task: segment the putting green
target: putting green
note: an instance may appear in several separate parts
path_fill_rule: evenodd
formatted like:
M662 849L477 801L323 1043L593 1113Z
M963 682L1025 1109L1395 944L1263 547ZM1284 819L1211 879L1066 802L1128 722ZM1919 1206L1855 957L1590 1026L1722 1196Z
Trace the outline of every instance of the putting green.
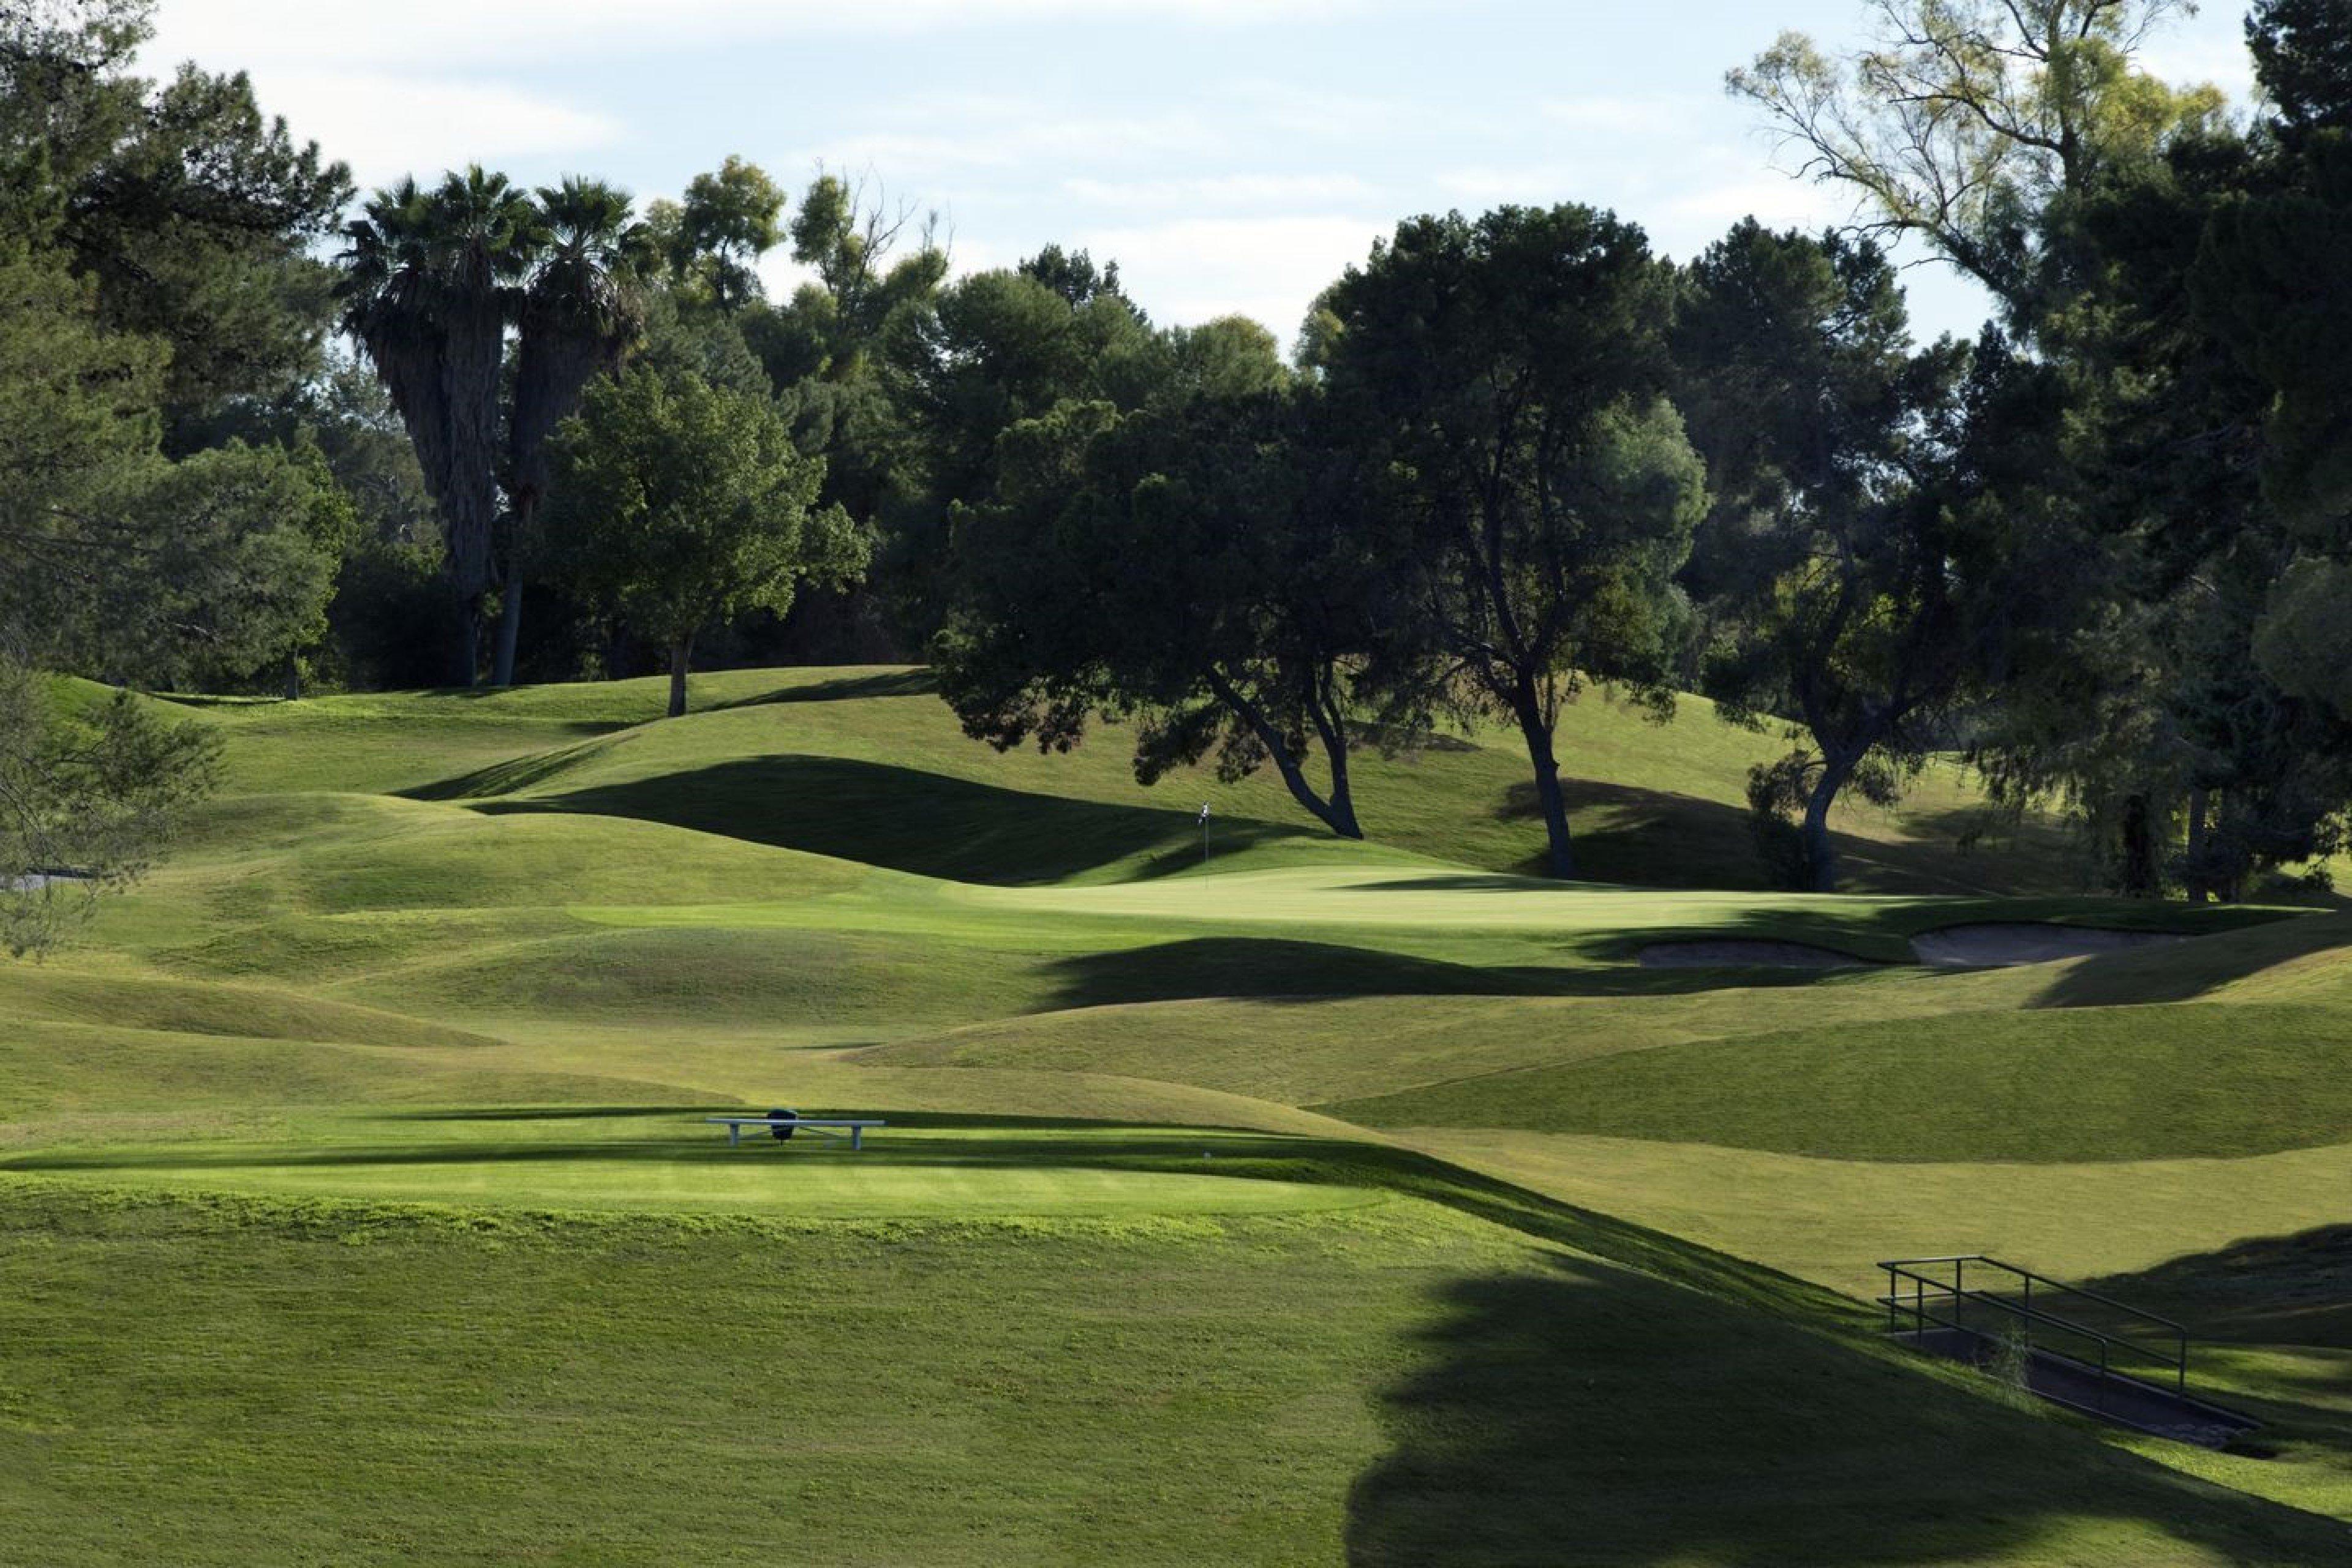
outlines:
M364 1122L338 1125L341 1135L289 1142L143 1143L134 1147L53 1147L0 1161L0 1171L121 1187L541 1209L732 1213L806 1217L1181 1216L1357 1208L1389 1201L1366 1188L1241 1175L1271 1152L1295 1155L1295 1145L1212 1131L1065 1129L1016 1131L898 1127L872 1131L863 1151L809 1131L783 1143L753 1130L731 1146L723 1129L681 1114L626 1110L582 1116L557 1110L529 1114L418 1112L406 1122L375 1124L410 1136L370 1142L352 1137Z

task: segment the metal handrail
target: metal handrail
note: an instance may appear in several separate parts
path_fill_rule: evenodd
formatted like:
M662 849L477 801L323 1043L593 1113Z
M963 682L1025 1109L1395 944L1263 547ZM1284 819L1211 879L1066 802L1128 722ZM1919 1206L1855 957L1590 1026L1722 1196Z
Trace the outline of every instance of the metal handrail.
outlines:
M1898 1267L1889 1268L1891 1291L1896 1275L1933 1288L1940 1294L1962 1300L1981 1301L2012 1314L2044 1321L2078 1335L2121 1346L2156 1363L2185 1369L2187 1334L2176 1333L2176 1347L2170 1353L2123 1334L2110 1334L2069 1319L2013 1301L1993 1292L1969 1289L1956 1282L1948 1283Z
M2029 1322L2038 1321L2099 1344L2099 1372L2103 1380L2129 1374L2116 1373L2109 1364L2109 1350L2116 1347L2176 1372L2176 1389L2185 1394L2189 1336L2183 1327L2156 1314L2144 1312L2095 1292L2083 1290L1984 1255L1958 1255L1951 1257L1884 1261L1877 1265L1888 1274L1888 1293L1881 1301L1887 1309L1890 1332L1896 1327L1897 1314L1907 1306L1915 1323L1923 1328L1929 1321L1963 1332L1974 1332L1962 1321L1944 1319L1927 1310L1927 1289L1956 1302L1979 1301ZM2059 1315L2033 1308L2031 1303L2031 1284L2037 1281L2068 1294L2100 1302L2170 1330L2177 1342L2172 1355L2129 1338L2107 1333ZM1987 1291L1969 1289L1965 1284L1965 1265L1975 1261L2028 1280L2023 1304ZM1912 1265L1954 1265L1953 1279L1948 1281L1918 1272ZM1897 1288L1902 1279L1915 1285L1907 1304Z
M1889 1268L1947 1263L1961 1265L1976 1261L2072 1295L2099 1302L2147 1321L2160 1325L2182 1339L2189 1337L2184 1324L2095 1291L2091 1291L1981 1253L1936 1258L1916 1258L1879 1263L1876 1267Z

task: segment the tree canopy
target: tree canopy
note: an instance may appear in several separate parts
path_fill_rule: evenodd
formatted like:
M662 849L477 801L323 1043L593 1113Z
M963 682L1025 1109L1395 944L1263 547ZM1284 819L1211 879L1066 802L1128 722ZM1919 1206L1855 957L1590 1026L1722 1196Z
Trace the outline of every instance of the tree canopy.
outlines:
M635 370L590 387L577 414L559 427L553 445L552 560L582 594L607 606L669 652L671 717L683 713L692 643L706 627L756 607L782 612L802 583L842 585L863 571L869 547L865 535L836 508L816 506L824 463L795 449L782 418L768 402L710 386L697 376Z
M1528 750L1550 873L1572 877L1575 868L1553 737L1560 707L1591 678L1621 682L1662 705L1684 606L1674 584L1705 499L1704 473L1666 394L1672 279L1638 228L1589 207L1564 205L1410 220L1326 297L1338 324L1325 374L1343 418L1360 422L1397 467L1406 557L1426 567L1415 601L1421 654L1391 667L1398 698L1494 710L1517 725Z

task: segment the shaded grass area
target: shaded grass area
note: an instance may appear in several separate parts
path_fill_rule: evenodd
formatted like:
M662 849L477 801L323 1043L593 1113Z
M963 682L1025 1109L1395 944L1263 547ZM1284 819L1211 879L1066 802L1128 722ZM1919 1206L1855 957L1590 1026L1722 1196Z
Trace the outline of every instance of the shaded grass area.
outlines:
M1220 852L1261 866L1297 856L1378 860L1377 847L1339 846L1302 826L1243 819L1215 824L1206 858L1192 812L1102 804L973 783L908 767L824 756L773 755L709 763L685 773L481 804L483 811L582 814L649 820L948 879L1013 884L1062 881L1087 875L1122 879L1214 867Z
M1892 1563L1975 1562L2298 1562L2344 1548L2343 1527L2273 1507L2260 1518L2211 1510L2218 1495L2168 1477L2153 1495L2120 1454L2084 1466L2050 1423L1961 1396L1714 1303L1686 1303L1654 1289L1612 1289L1580 1260L1556 1257L1538 1268L1464 1281L1446 1293L1444 1316L1425 1336L1433 1358L1390 1393L1394 1449L1359 1480L1350 1498L1349 1561L1360 1563ZM2081 1485L2063 1511L2036 1507L2021 1472L2038 1464L2063 1466ZM1716 1444L1739 1441L1748 1458L1727 1472L1717 1464Z
M2352 1223L2311 1227L2293 1234L2244 1237L2221 1247L2179 1255L2150 1268L2105 1277L2095 1288L2139 1301L2168 1315L2193 1318L2205 1335L2258 1342L2330 1347L2352 1352ZM2352 1376L2341 1387L2352 1397Z
M1725 1145L1855 1160L2079 1162L2182 1156L2234 1157L2352 1140L2352 1019L2331 1008L2267 1005L2182 1004L2166 1007L1976 1013L1699 1042L1465 1079L1391 1096L1322 1104L1322 1112L1375 1126L1496 1127Z

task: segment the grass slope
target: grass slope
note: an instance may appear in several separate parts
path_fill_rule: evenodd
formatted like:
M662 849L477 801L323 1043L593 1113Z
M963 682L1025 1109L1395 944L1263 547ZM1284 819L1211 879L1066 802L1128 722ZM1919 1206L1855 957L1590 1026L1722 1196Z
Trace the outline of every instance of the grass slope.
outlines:
M1373 1126L1470 1126L1579 1132L1882 1162L1988 1160L2068 1163L2174 1157L2231 1158L2352 1140L2352 1017L2321 1006L2183 1005L2168 1007L1971 1013L1695 1042L1496 1074L1318 1107L1326 1113Z
M186 1433L205 1432L201 1486L173 1491L169 1554L187 1565L310 1561L327 1540L339 1563L680 1560L859 1563L1510 1563L1675 1561L2295 1563L2339 1548L2342 1527L2191 1481L1911 1369L1418 1203L1319 1215L1135 1223L831 1225L784 1229L659 1221L475 1220L460 1211L231 1200L85 1202L35 1186L0 1205L16 1278L0 1310L10 1380L0 1410L0 1530L50 1565L115 1563L155 1542L157 1485L189 1472ZM1701 1367L1682 1353L1697 1333L1737 1359ZM2053 1466L2081 1484L2053 1492Z
M1213 844L1264 862L1427 858L1496 869L1536 869L1542 846L1516 739L1495 727L1392 759L1369 745L1354 763L1370 847L1334 847L1309 825L1269 773L1227 785L1197 770L1149 791L1131 779L1126 735L1111 725L1068 755L996 752L964 737L920 670L851 668L724 672L696 678L689 717L658 723L666 686L651 680L472 693L369 694L288 704L213 703L200 711L235 738L230 775L241 792L328 790L472 799L509 809L551 809L654 819L919 872L989 882L1121 878L1191 868L1199 848L1193 807L1205 798L1216 811ZM1594 692L1564 713L1559 743L1590 874L1656 885L1758 885L1743 814L1746 768L1786 750L1783 740L1724 725L1703 700L1688 699L1664 727ZM1841 845L1857 886L1891 890L2010 892L2070 881L2072 864L2051 828L2035 825L1974 854L1958 846L1993 826L1960 772L1938 764L1895 815L1863 806L1840 814Z
M1115 731L1063 758L996 753L963 739L919 670L740 671L697 680L694 715L658 722L659 682L190 706L226 736L232 790L196 821L183 853L58 962L0 977L0 1535L46 1564L150 1560L159 1515L188 1563L468 1561L1297 1562L2307 1563L2342 1558L2352 1497L2352 1356L2326 1302L2352 1151L2346 920L2058 897L2065 859L2046 835L1958 852L1975 807L1957 773L1933 770L1903 814L1842 823L1871 897L1757 895L1739 806L1747 764L1779 749L1690 705L1670 728L1588 700L1565 726L1589 867L1646 889L1514 876L1538 847L1513 744L1491 734L1359 763L1372 846L1310 835L1270 779L1136 787ZM2192 1455L2116 1439L1878 1344L1861 1309L1873 1257L1973 1245L2214 1310L2235 1339L2210 1375L2264 1413L2276 1458ZM1915 932L1983 919L2200 931L2198 942L2023 970L1943 975L1898 966ZM1809 940L1891 964L1833 975L1642 969L1643 942L1698 935ZM730 1149L701 1114L772 1103L885 1115L893 1126L856 1157L799 1141ZM1205 865L1192 810L1215 811Z

